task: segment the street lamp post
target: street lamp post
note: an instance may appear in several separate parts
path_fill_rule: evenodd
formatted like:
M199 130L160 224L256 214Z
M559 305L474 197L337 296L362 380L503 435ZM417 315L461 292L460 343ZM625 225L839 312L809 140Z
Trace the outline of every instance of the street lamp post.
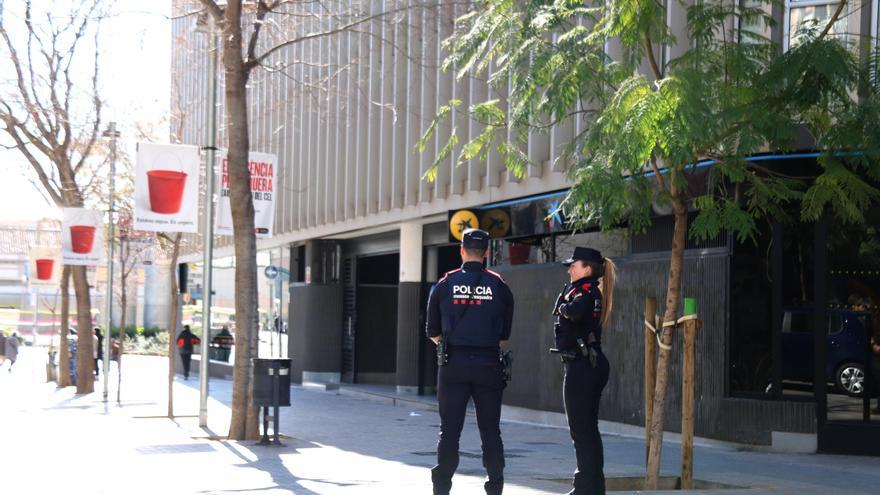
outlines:
M207 119L205 142L206 156L206 172L205 213L203 231L203 263L204 267L203 284L203 308L202 313L203 329L200 350L200 368L199 373L200 389L199 427L207 427L207 409L209 386L209 347L211 323L212 289L213 227L214 206L213 201L214 190L216 145L216 114L217 92L216 82L217 68L217 35L215 21L211 13L206 13L207 27L205 31L208 36Z
M107 273L106 315L103 357L102 361L103 369L103 401L107 403L109 382L108 375L109 371L110 343L112 328L112 324L114 257L114 243L115 227L114 220L115 202L116 144L120 135L115 122L110 122L101 136L110 139L110 157L109 200L108 260Z

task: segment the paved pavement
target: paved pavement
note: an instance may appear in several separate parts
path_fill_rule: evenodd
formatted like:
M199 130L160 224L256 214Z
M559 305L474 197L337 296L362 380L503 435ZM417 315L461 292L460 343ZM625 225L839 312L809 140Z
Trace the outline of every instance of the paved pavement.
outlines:
M176 420L165 419L167 360L126 356L121 404L102 402L100 381L95 395L75 396L72 388L62 390L44 382L43 355L28 347L11 375L0 369L0 494L72 493L125 494L350 494L431 493L428 468L432 465L438 419L430 404L404 402L397 405L345 394L295 387L292 392L294 407L281 410L285 447L262 447L253 443L216 440L226 432L231 382L212 379L208 431L197 427L198 381L177 379L174 385ZM874 458L758 453L715 447L698 447L695 455L697 478L742 487L737 489L703 489L691 493L744 495L783 494L877 494L880 490L880 460ZM507 456L507 495L565 493L574 458L566 430L505 422L502 426ZM611 478L643 475L643 444L640 440L605 435L606 475ZM475 421L470 417L463 434L461 467L454 481L453 494L482 494L482 471ZM664 474L674 475L679 453L676 444L665 447ZM115 399L115 370L111 374L111 399Z

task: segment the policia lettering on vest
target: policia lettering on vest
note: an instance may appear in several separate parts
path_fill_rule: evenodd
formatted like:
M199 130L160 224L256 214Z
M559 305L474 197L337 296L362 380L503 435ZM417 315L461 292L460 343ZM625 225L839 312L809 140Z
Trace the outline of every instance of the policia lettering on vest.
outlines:
M470 229L462 234L461 254L463 262L461 268L446 273L433 288L428 299L426 334L437 345L438 373L438 400L441 423L437 454L437 464L432 470L432 479L435 495L448 495L451 488L453 476L459 464L459 442L469 400L473 399L482 443L483 463L489 477L484 486L487 494L500 495L503 489L504 456L500 428L501 404L505 380L500 345L510 337L514 305L512 293L501 275L485 268L483 262L488 248L489 234L484 230Z
M576 247L573 255L562 263L568 267L569 281L557 298L553 313L556 318L554 328L555 348L550 349L551 353L558 354L565 366L565 375L563 385L563 396L570 433L575 448L577 468L574 477L574 488L568 495L604 495L605 490L603 445L598 427L598 414L601 394L609 378L609 364L601 348L602 328L610 318L612 306L612 293L617 269L611 260L603 257L599 251L590 248Z

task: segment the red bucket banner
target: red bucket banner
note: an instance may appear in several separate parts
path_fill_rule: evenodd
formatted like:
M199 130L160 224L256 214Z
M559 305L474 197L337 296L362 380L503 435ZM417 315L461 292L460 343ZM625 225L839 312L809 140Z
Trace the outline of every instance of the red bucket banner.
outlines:
M198 231L198 219L199 151L197 147L188 145L168 145L149 143L138 143L135 188L135 203L134 226L136 230L167 232L189 232L193 233Z
M54 265L54 259L48 259L42 258L35 260L37 276L37 279L45 281L50 280L52 276Z
M47 245L46 247L31 247L29 254L29 264L27 272L30 284L47 286L56 285L60 282L61 265L59 255L59 251L57 247L47 247L49 243L57 239L57 230L53 230L44 237L41 244L38 237L38 246Z
M100 211L81 208L64 208L61 233L62 249L62 263L70 265L81 265L92 266L102 264L104 260L104 212Z
M250 186L255 212L255 232L257 237L272 237L274 223L277 156L272 154L256 152L250 152L249 157ZM229 190L229 180L227 154L225 150L221 150L217 155L217 159L220 169L218 184L218 198L216 215L215 234L220 235L233 235L233 229Z

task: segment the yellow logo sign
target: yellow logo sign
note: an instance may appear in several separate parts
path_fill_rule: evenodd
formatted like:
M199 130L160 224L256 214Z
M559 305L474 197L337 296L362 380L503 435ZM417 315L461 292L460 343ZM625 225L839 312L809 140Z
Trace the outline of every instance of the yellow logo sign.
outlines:
M479 228L479 223L475 214L469 210L460 210L451 216L449 226L451 235L457 240L461 240L463 232L468 229Z
M510 227L510 215L504 210L499 208L495 208L484 213L480 221L481 227L489 233L491 238L496 239L505 237L509 233Z

